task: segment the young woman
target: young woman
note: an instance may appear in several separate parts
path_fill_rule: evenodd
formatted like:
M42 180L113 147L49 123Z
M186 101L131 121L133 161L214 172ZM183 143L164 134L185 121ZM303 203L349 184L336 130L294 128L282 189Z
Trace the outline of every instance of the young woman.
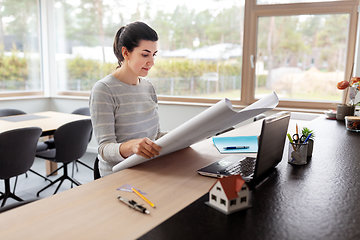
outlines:
M98 154L100 175L103 177L112 173L112 167L124 159L133 154L137 154L146 158L150 158L159 154L161 147L152 142L165 134L160 131L158 111L157 98L153 85L148 81L140 77L146 77L151 68L154 64L154 59L157 52L157 44L158 36L156 32L146 24L142 22L134 22L120 28L116 34L113 46L114 52L118 60L118 65L115 71L111 74L98 81L94 86L92 90L89 102L92 122L95 136L98 142Z

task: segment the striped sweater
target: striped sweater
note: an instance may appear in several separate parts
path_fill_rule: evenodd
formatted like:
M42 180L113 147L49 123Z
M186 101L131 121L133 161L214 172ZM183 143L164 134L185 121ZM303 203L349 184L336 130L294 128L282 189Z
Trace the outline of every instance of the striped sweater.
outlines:
M147 137L152 140L154 140L161 136L159 122L157 99L154 87L148 80L141 79L139 85L130 85L120 81L110 74L96 83L92 90L89 101L91 117L95 136L99 145L98 148L99 168L101 176L105 176L112 173L112 167L124 159L120 154L119 149L121 143L126 142L132 139Z

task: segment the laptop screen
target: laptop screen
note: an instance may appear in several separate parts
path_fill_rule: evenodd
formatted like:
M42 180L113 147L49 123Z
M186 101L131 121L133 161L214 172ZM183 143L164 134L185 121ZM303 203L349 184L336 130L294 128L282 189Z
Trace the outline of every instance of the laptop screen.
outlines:
M259 141L259 145L255 170L254 175L254 179L260 178L266 174L270 171L281 161L285 144L287 131L290 118L290 112L280 112L282 113L272 115L271 117L264 119L263 123L260 137Z

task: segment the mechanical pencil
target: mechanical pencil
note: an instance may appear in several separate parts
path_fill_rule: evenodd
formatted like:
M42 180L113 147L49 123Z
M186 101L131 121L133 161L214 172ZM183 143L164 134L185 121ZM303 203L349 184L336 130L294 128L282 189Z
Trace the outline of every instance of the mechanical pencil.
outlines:
M146 214L150 214L150 213L147 209L142 206L138 204L133 200L129 200L123 197L122 198L119 194L118 198L120 201L128 205L129 207L134 209L138 211Z

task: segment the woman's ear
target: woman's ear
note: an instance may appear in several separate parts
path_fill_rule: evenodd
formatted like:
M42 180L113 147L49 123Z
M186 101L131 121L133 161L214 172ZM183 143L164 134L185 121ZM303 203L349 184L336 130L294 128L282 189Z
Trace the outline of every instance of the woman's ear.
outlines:
M129 53L126 47L122 47L122 54L125 60L128 60L129 54Z

